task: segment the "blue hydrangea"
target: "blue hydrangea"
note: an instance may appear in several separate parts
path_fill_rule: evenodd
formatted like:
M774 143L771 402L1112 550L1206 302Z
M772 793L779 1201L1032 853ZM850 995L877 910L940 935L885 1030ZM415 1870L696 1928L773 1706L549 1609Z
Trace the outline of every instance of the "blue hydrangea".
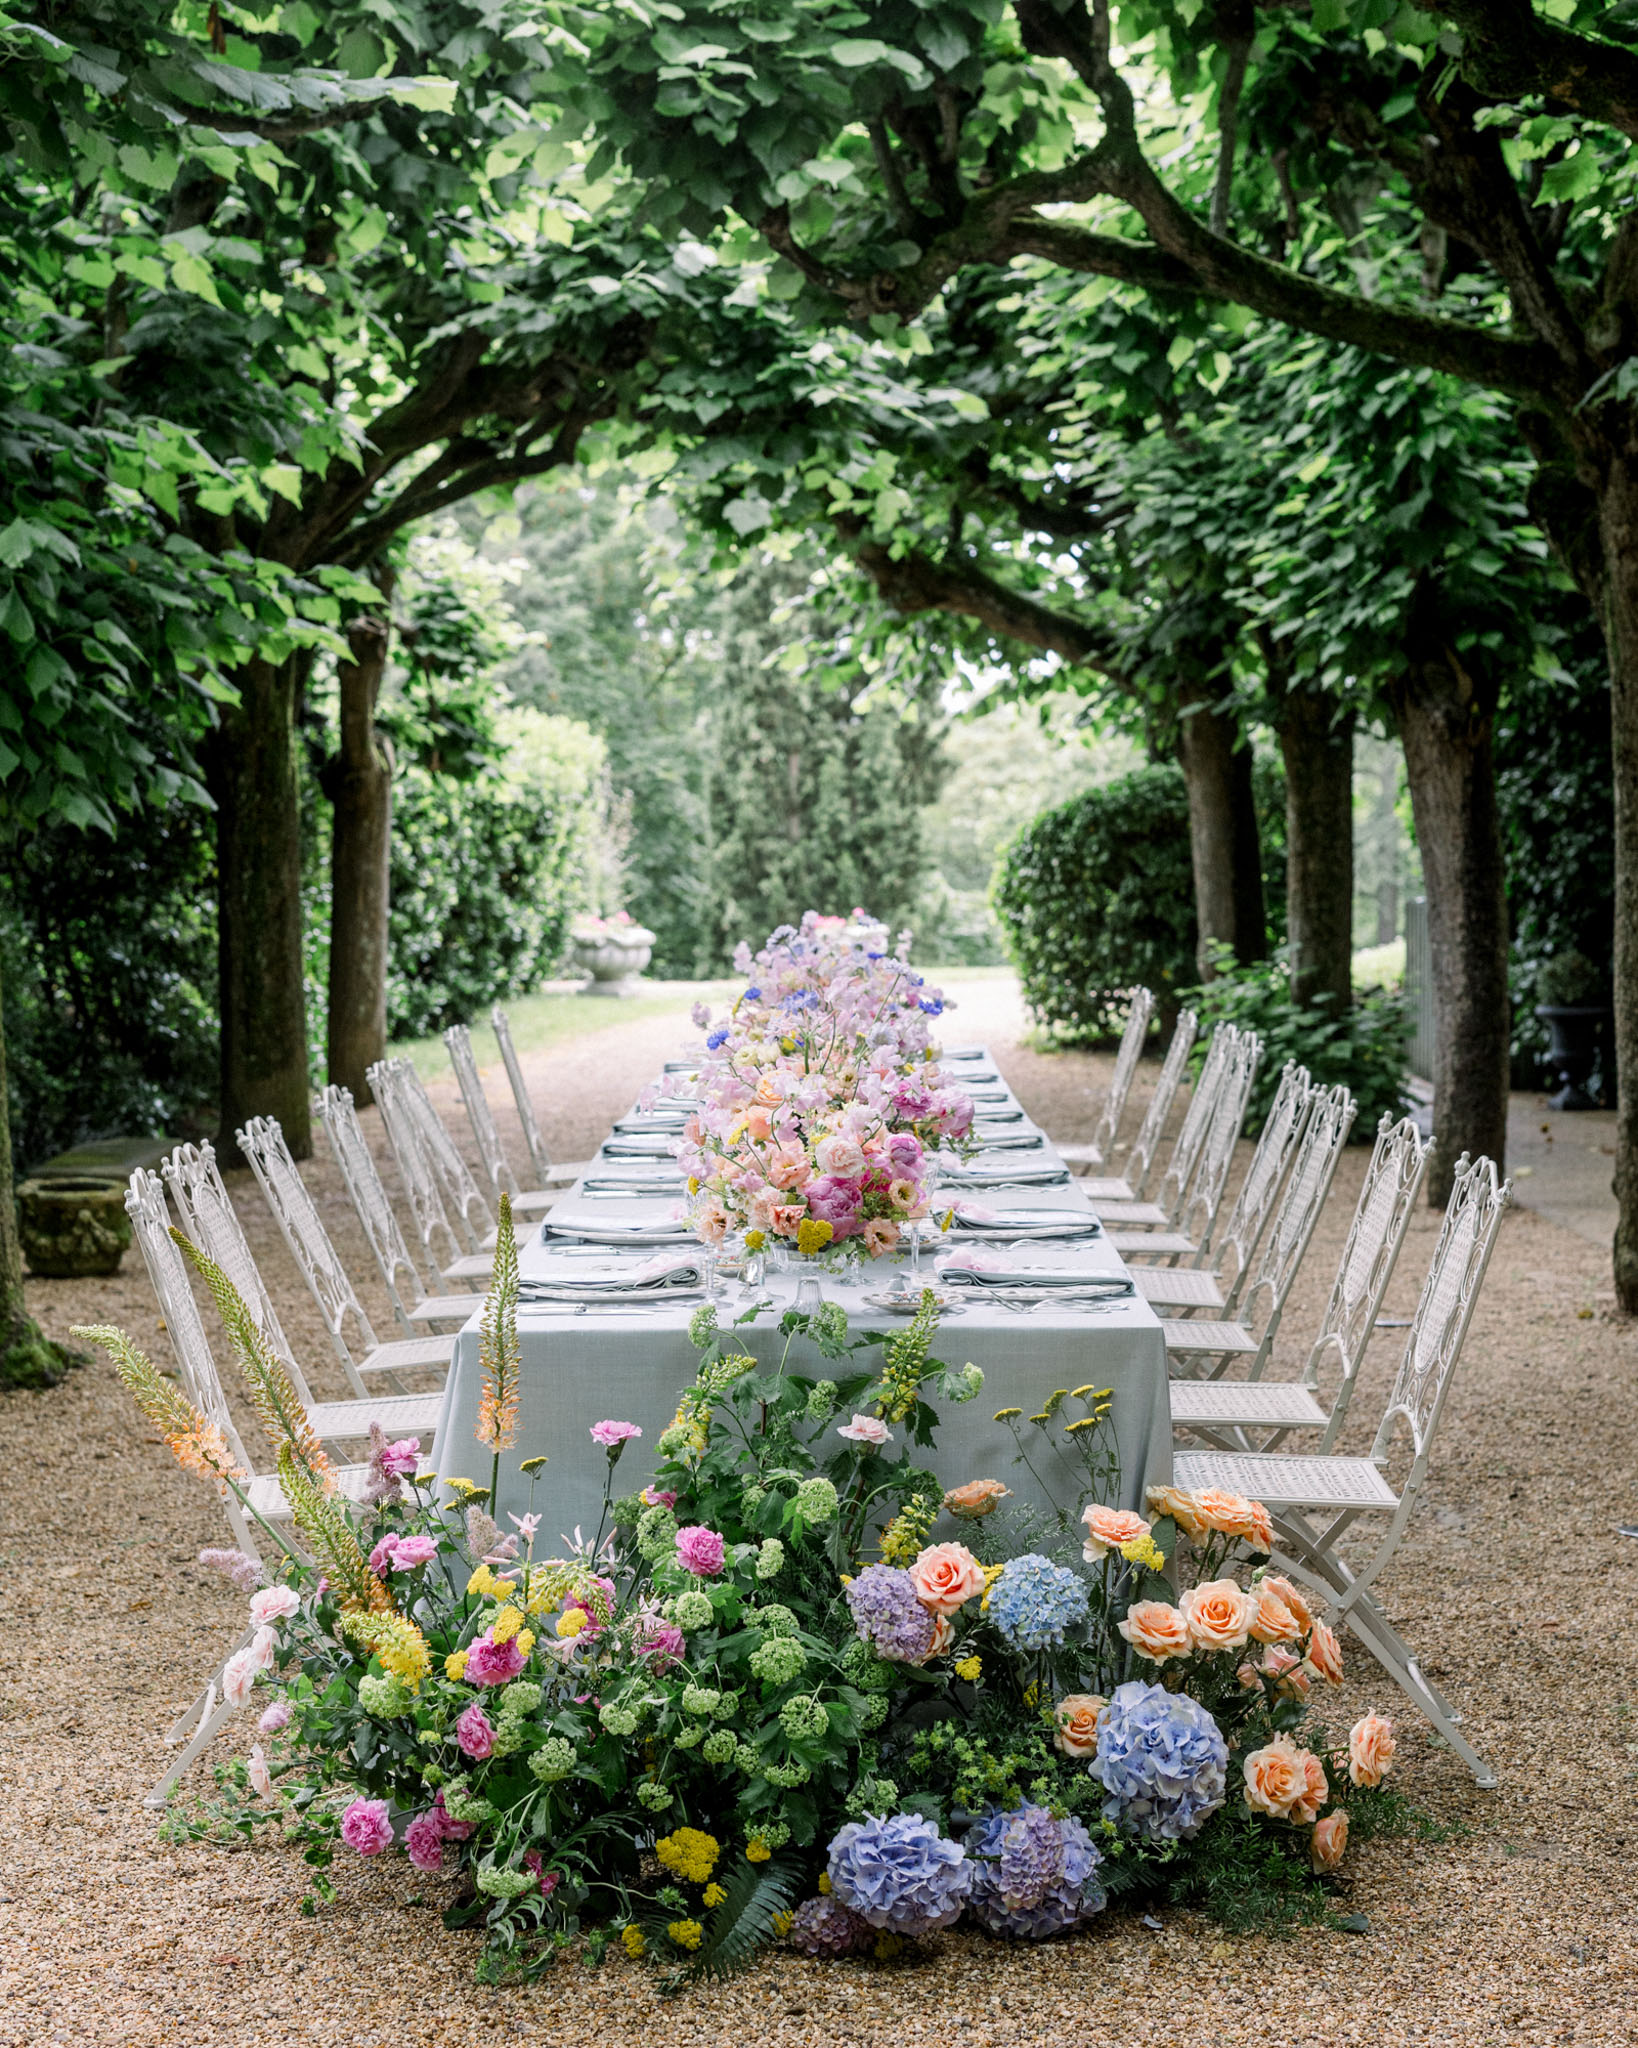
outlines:
M899 1814L884 1818L872 1817L845 1825L829 1843L828 1872L834 1896L871 1925L912 1937L953 1924L960 1917L972 1884L972 1870L961 1846L941 1835L932 1823L918 1814Z
M1089 1615L1086 1585L1075 1573L1036 1553L1026 1553L1007 1562L991 1586L987 1609L988 1617L1011 1646L1027 1653L1063 1645L1066 1630L1083 1624Z
M1104 1888L1096 1873L1102 1858L1084 1827L1072 1817L1057 1820L1044 1808L1027 1805L1009 1810L994 1810L969 1832L964 1845L974 1872L969 1904L973 1916L988 1932L1016 1939L1042 1940L1092 1917L1107 1902Z
M1091 1775L1107 1789L1104 1816L1126 1832L1159 1842L1192 1838L1224 1801L1228 1748L1212 1715L1192 1697L1137 1680L1119 1686L1100 1717L1097 1755L1089 1766Z
M846 1599L860 1639L871 1643L881 1657L900 1662L920 1663L929 1655L935 1635L935 1621L918 1597L909 1571L876 1563L857 1574L846 1588Z

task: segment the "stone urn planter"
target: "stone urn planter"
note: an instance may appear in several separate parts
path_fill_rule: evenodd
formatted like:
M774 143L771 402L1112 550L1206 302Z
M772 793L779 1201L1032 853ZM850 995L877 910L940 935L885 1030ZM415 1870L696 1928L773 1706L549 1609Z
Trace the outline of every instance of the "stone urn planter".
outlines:
M1600 1105L1585 1087L1598 1057L1602 1028L1611 1014L1607 1007L1581 1004L1559 1005L1545 1004L1536 1006L1535 1014L1547 1027L1549 1038L1547 1061L1557 1075L1560 1087L1549 1099L1549 1106L1557 1111L1572 1112L1596 1109Z
M575 964L589 976L579 992L583 994L610 997L632 997L639 992L641 974L651 960L656 934L627 919L589 920L574 929L570 939Z
M71 1278L114 1275L132 1239L132 1225L124 1205L125 1183L89 1175L26 1180L17 1191L20 1242L31 1273L37 1277Z

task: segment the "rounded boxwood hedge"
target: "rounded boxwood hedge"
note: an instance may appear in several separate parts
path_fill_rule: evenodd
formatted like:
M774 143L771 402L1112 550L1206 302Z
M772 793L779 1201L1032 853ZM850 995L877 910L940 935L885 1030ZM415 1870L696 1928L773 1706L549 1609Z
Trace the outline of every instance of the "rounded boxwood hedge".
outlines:
M1176 1014L1179 990L1195 981L1196 927L1186 788L1181 770L1174 766L1156 764L1085 792L1030 821L1002 852L992 889L992 901L1032 1014L1068 1043L1093 1043L1120 1030L1129 988L1140 983L1154 990L1163 1021Z

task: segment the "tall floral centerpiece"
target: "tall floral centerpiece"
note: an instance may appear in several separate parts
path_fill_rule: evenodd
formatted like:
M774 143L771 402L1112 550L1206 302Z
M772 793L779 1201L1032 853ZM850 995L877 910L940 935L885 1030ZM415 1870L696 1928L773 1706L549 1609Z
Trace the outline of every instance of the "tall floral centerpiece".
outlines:
M965 1141L973 1121L972 1102L943 1075L929 1029L946 1005L905 960L908 934L890 951L883 931L858 910L850 920L808 912L799 926L778 928L754 957L743 943L734 960L747 985L721 1018L697 1005L694 1021L707 1031L704 1061L694 1087L699 1105L686 1122L680 1160L688 1179L693 1227L710 1244L740 1232L754 1251L770 1241L813 1255L844 1246L876 1259L898 1248L904 1225L927 1214L937 1146Z

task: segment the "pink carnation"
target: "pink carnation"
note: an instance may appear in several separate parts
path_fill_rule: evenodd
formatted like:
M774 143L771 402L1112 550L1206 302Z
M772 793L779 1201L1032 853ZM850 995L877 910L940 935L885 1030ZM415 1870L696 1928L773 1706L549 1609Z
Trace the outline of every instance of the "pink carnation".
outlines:
M495 1730L481 1707L475 1703L466 1708L458 1718L455 1725L457 1743L462 1752L475 1760L486 1760L493 1752Z
M298 1611L300 1603L298 1594L289 1585L277 1584L257 1591L251 1597L249 1605L250 1621L259 1628L276 1620L288 1618Z
M464 1674L468 1684L500 1685L508 1683L522 1671L526 1660L515 1639L499 1644L494 1643L487 1633L478 1637L470 1646Z
M718 1533L700 1525L688 1525L679 1529L675 1540L678 1561L687 1571L701 1578L718 1576L723 1569L725 1546L723 1537Z
M677 1497L675 1491L656 1488L651 1485L642 1490L641 1498L647 1504L653 1506L662 1506L668 1509L674 1507Z
M425 1872L437 1872L443 1867L443 1832L436 1814L429 1812L418 1816L409 1824L405 1837L405 1845L410 1861L416 1868Z
M424 1534L414 1534L397 1539L393 1555L393 1567L400 1572L419 1568L433 1561L437 1555L437 1544L432 1538Z
M380 1538L369 1553L368 1566L371 1573L377 1577L383 1577L392 1568L398 1539L390 1532Z
M342 1815L341 1834L344 1841L362 1855L378 1854L392 1845L393 1829L386 1800L354 1799Z
M460 1841L467 1839L474 1831L475 1823L457 1821L446 1812L443 1789L438 1789L432 1812L438 1823L441 1833L445 1839Z
M610 1419L599 1421L590 1427L590 1434L594 1441L606 1449L614 1449L631 1439L642 1436L642 1428L629 1422Z

